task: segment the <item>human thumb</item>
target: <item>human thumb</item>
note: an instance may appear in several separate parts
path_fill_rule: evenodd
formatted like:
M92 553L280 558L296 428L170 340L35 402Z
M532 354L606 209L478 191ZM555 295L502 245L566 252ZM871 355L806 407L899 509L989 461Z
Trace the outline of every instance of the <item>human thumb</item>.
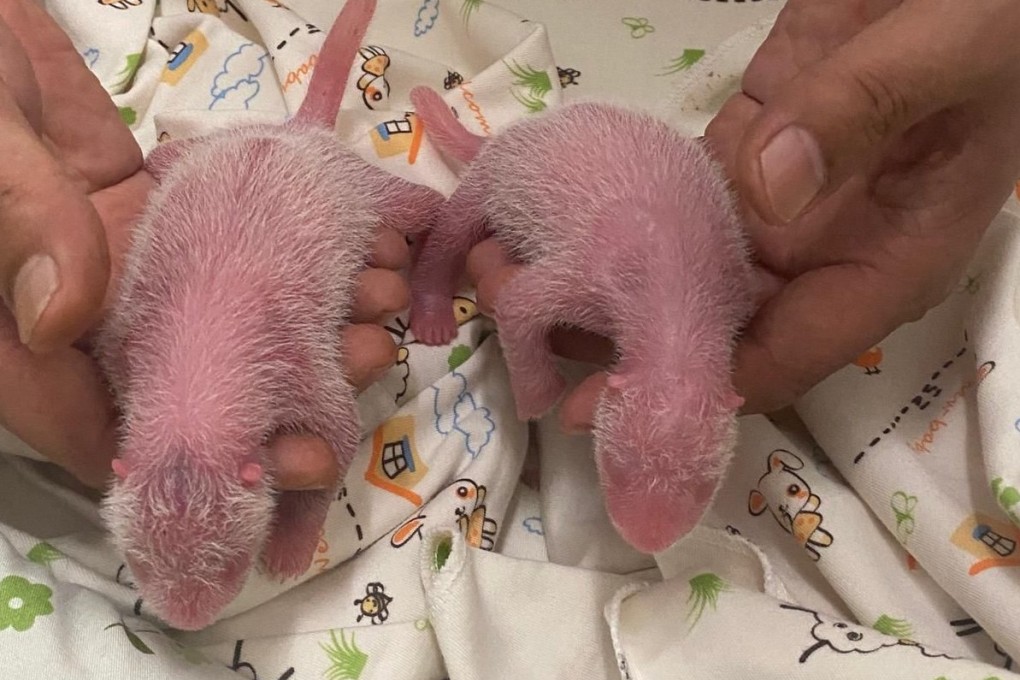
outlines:
M964 3L926 0L906 1L797 74L773 92L743 135L737 159L737 182L742 193L762 219L776 225L794 220L818 199L836 191L852 174L867 173L911 126L938 112L975 96L1001 72L1001 57L995 56L997 42L1006 47L1017 38L1005 34L995 12L975 12ZM1002 11L1015 14L1016 7Z

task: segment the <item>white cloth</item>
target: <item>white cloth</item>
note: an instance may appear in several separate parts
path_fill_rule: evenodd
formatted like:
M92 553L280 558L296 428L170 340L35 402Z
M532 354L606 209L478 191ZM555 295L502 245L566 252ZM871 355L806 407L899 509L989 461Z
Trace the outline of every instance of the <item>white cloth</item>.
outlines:
M455 302L463 326L452 347L430 349L414 342L400 319L390 326L402 348L400 364L360 399L366 437L328 519L318 557L307 575L282 585L256 574L219 622L199 633L166 632L148 614L102 529L94 503L51 481L39 464L12 455L0 458L0 678L420 679L758 677L1004 678L1018 649L1016 543L1017 466L1009 456L1017 434L1015 380L1017 221L1002 215L958 293L939 309L881 343L881 356L840 372L797 405L803 419L743 418L736 462L705 524L655 560L629 550L613 532L602 507L588 439L561 435L551 420L529 427L516 421L493 325L477 315L469 292ZM513 13L479 0L382 0L343 105L338 134L358 153L384 169L449 192L457 182L406 110L409 87L424 82L445 90L448 101L475 131L493 131L565 98L609 98L656 111L690 133L699 133L738 78L781 3L643 0L620 7L583 0L504 0ZM49 5L147 150L163 135L187 136L249 120L281 120L300 103L313 55L340 5L326 0L161 0L50 1ZM793 482L807 497L788 526L772 515ZM882 430L918 392L931 405L908 410L887 434ZM4 439L3 451L25 455L24 447Z

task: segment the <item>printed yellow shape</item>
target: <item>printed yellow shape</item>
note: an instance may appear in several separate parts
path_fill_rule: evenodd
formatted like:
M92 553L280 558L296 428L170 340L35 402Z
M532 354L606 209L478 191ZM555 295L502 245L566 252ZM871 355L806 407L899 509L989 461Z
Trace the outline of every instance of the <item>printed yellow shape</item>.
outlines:
M428 466L418 454L414 438L414 416L402 416L388 420L378 427L374 433L372 455L368 468L365 473L365 480L375 486L405 499L417 507L422 505L422 498L412 490L427 474Z
M207 39L201 31L195 30L190 33L172 50L168 61L161 76L161 82L176 86L208 48L209 44Z
M419 516L411 519L399 526L391 538L391 544L395 547L401 547L422 531L424 527L424 517Z
M454 315L458 326L465 324L480 315L475 301L469 298L456 295L453 299Z
M489 533L489 529L486 523L486 507L483 505L477 507L468 515L464 515L458 518L458 526L465 537L467 544L472 547L482 547L484 537Z
M371 130L369 134L378 157L385 158L401 154L407 154L408 164L414 164L421 144L422 128L415 113L406 113L403 118L383 122Z
M794 518L792 524L792 533L798 543L805 546L822 522L822 518L819 514L812 512L800 512Z
M969 575L973 576L991 568L1020 566L1020 552L1017 548L1020 543L1020 529L1011 524L978 512L966 518L957 528L949 538L952 543L974 557L975 561L968 570Z
M859 355L852 363L857 366L864 369L867 375L873 375L881 373L880 365L883 359L883 352L881 347L876 346Z

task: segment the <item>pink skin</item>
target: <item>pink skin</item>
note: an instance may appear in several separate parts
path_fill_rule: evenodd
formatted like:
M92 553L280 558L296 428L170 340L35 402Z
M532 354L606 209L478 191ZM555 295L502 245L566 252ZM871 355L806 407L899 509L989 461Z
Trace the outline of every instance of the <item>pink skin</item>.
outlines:
M601 397L595 420L596 456L610 517L627 542L646 552L660 552L693 527L707 508L723 475L734 442L735 414L741 403L730 384L734 336L754 310L758 291L744 236L723 176L700 142L685 138L653 118L603 104L575 104L513 125L489 141L464 131L436 93L417 87L411 98L431 140L453 156L473 161L456 192L447 200L416 264L412 278L411 326L416 337L431 345L449 342L456 330L449 303L469 249L491 233L525 267L501 292L494 308L520 418L529 420L548 412L566 388L547 341L551 328L564 323L614 339L620 358Z
M117 303L98 339L97 352L123 411L122 456L113 464L116 476L103 513L150 609L178 628L194 630L209 625L241 589L259 554L269 574L296 577L308 569L335 490L274 492L265 443L277 432L300 432L320 437L332 447L342 478L361 438L354 391L345 378L337 333L348 321L357 282L380 224L411 234L428 225L443 201L437 192L388 175L342 147L333 130L353 59L375 7L375 0L349 0L324 45L303 106L293 120L282 126L256 125L161 145L150 154L146 164L159 183L134 234Z

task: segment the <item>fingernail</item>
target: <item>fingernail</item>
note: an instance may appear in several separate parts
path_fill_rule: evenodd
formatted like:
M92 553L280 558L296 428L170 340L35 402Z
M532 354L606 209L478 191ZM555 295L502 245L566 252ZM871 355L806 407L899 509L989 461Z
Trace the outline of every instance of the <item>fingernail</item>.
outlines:
M13 290L13 305L21 342L27 345L30 341L37 322L47 307L59 283L56 263L50 256L41 254L30 257L21 268L15 279Z
M826 168L819 146L811 134L802 128L792 125L785 128L775 135L762 152L759 159L766 192L774 213L786 223L797 217L822 189L826 178Z
M316 482L310 482L306 484L298 486L289 486L284 490L291 491L323 491L329 489L326 485Z

